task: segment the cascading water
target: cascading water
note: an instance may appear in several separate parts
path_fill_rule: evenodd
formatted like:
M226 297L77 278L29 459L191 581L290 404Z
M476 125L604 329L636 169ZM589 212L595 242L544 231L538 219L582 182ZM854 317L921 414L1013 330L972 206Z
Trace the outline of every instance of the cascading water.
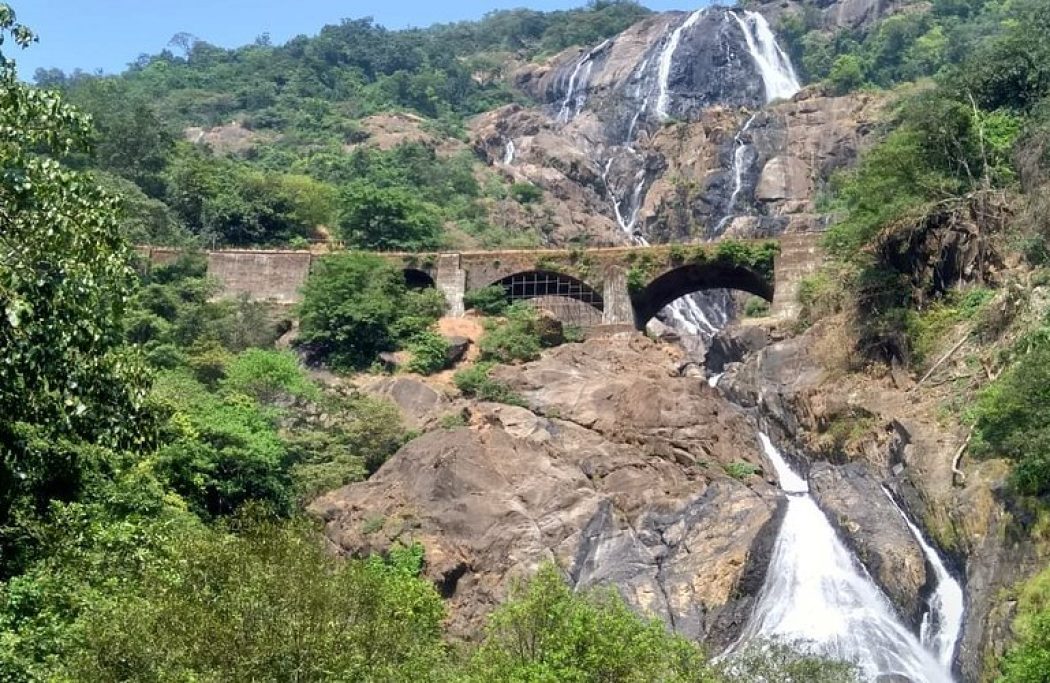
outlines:
M566 93L557 117L557 121L564 124L570 122L581 110L586 100L586 89L594 62L594 57L611 44L611 40L606 40L593 49L589 51L578 60L570 76Z
M746 133L756 118L757 114L752 114L734 138L734 159L733 164L734 186L727 205L726 213L716 226L715 233L721 235L727 223L734 218L737 200L743 187L744 171L748 162L747 158L749 147L743 137Z
M791 97L800 90L800 83L789 58L780 47L765 17L757 12L743 10L743 19L735 11L726 13L740 25L748 50L760 73L765 89L767 102Z
M920 630L920 637L923 644L937 654L939 661L947 667L951 665L957 643L962 629L965 606L963 590L959 583L949 572L938 552L931 546L922 533L903 510L889 491L884 488L886 495L905 521L934 571L936 587L928 602L928 609L923 618Z
M704 13L706 9L700 9L689 15L670 35L659 57L657 75L658 75L657 84L658 90L656 106L656 113L662 119L666 119L668 115L668 107L670 98L669 87L669 82L674 56L679 44L683 32L694 25Z
M897 675L921 683L951 683L951 674L897 618L888 600L855 561L809 493L807 481L793 471L765 434L759 433L762 448L777 474L781 489L788 495L788 506L776 541L764 584L749 622L728 656L757 640L770 639L797 643L823 655L856 663L868 679Z
M511 165L515 159L516 151L514 140L510 139L506 142L503 161L503 165Z

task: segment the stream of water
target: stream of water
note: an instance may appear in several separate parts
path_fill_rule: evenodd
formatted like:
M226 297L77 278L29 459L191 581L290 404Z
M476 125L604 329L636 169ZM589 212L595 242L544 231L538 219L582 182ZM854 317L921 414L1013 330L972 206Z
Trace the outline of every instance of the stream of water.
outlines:
M817 653L857 664L867 679L898 675L919 683L951 683L950 670L900 622L888 600L847 549L809 493L807 482L792 469L765 434L759 434L764 451L777 474L781 489L788 495L788 506L775 545L765 581L750 619L733 652L756 640L771 639L799 643Z

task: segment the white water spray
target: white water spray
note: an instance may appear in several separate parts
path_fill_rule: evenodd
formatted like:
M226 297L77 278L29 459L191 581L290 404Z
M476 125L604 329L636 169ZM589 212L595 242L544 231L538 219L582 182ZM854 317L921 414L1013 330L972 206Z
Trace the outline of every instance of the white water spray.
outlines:
M789 58L780 47L765 17L757 12L743 10L743 19L734 10L726 14L733 17L739 25L743 33L749 52L759 71L764 84L767 102L791 97L800 90L799 81Z
M764 452L777 473L781 488L789 495L787 511L782 522L764 584L751 617L740 639L731 650L739 650L753 640L769 639L805 643L814 652L837 659L855 662L868 680L896 674L921 683L951 683L951 675L898 619L888 600L869 577L861 570L809 493L806 481L796 474L765 435L759 434Z
M515 159L516 151L514 140L510 139L506 142L503 163L505 165L511 165Z
M658 63L658 95L655 110L657 115L662 119L666 119L668 115L668 106L670 97L668 86L674 56L684 31L696 24L706 9L700 9L689 15L670 35L660 55Z
M950 667L962 628L965 605L963 590L959 583L949 572L938 552L931 546L922 533L903 510L889 491L884 488L884 492L905 521L934 571L936 587L928 602L928 610L923 616L920 631L920 637L923 644L937 654L939 660L945 667Z

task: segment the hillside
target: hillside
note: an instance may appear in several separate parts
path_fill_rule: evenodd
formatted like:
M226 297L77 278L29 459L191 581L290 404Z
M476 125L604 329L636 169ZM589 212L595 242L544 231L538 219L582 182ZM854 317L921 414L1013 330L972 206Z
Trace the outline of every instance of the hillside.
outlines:
M0 1L0 145L0 212L0 681L646 681L703 683L1045 681L1050 645L1050 421L1050 234L1046 214L1050 177L1050 0L789 0L659 13L619 0L565 12L499 11L473 21L397 32L354 19L284 43L221 49L184 36L115 77L39 72L30 88L4 58L33 39ZM571 284L616 278L629 322L640 292L666 268L686 292L647 324L578 327L545 301L552 292L466 279L456 250L495 247L564 247L562 261L522 256L521 266L475 254L500 275L529 273ZM221 295L201 247L306 248L298 306ZM777 236L806 242L807 272L783 312L704 273L735 267L773 271ZM673 244L611 265L590 260L583 246ZM455 319L430 273L441 263L470 314ZM175 245L148 264L134 258L133 244ZM602 284L574 303L602 311ZM399 266L369 251L412 251ZM259 254L235 254L249 269Z

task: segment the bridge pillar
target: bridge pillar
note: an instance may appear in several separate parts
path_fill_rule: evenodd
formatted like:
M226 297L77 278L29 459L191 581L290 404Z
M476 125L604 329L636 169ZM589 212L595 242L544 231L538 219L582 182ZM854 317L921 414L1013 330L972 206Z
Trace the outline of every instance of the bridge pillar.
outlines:
M803 278L817 270L824 263L825 253L821 245L823 234L819 233L781 235L779 239L780 249L774 264L774 294L770 313L771 317L783 320L794 320L801 311L801 305L798 300L799 289Z
M618 266L609 266L604 273L602 295L604 306L602 324L607 325L628 324L633 326L635 322L634 310L627 282L626 271Z
M461 256L457 254L441 254L438 259L435 275L435 286L445 297L448 304L447 315L451 317L463 317L465 313L464 297L466 286L466 271L461 268Z

